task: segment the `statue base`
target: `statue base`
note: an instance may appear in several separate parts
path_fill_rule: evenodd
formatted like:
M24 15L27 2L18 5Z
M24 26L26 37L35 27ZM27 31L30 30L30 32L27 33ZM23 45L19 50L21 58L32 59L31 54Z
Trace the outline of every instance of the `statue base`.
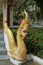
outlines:
M26 63L27 61L27 59L23 61L18 61L10 57L10 61L15 65L21 65Z
M10 57L10 61L15 65L23 65L27 62L31 60L31 54L28 54L27 57L28 58L23 61L18 61Z

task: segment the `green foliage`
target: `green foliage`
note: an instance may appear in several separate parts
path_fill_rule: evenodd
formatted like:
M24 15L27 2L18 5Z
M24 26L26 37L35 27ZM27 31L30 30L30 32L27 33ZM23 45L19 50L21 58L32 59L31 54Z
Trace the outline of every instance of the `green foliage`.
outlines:
M43 29L28 29L28 33L25 39L24 40L25 43L27 48L27 53L31 53L38 56L39 57L43 58ZM17 30L12 29L12 30L15 36L17 33ZM15 37L15 38L16 38L17 37Z
M32 0L27 0L26 2L22 4L22 5L19 9L15 10L14 8L14 12L13 10L15 21L17 21L18 22L20 18L21 17L18 17L19 14L24 11L24 9L28 12L29 16L29 19L33 19L31 20L35 21L40 19L40 7L38 7L36 1Z
M38 7L36 1L34 0L28 0L19 8L19 12L20 10L22 12L24 9L28 12L30 19L33 19L33 21L36 20L36 17L38 21L40 18L40 7Z
M38 3L37 4L40 8L40 18L43 19L43 0L34 0Z
M36 1L38 6L41 6L39 7L43 9L43 0L34 0Z
M27 43L29 50L28 48L28 52L30 50L29 54L30 53L31 53L40 57L43 58L43 29L29 29L27 37L28 35L29 39L28 38L29 42ZM29 44L28 45L28 43L29 43ZM29 46L30 46L30 47L29 48Z
M13 29L10 30L12 31L16 42L17 42L16 36L17 34L17 30Z

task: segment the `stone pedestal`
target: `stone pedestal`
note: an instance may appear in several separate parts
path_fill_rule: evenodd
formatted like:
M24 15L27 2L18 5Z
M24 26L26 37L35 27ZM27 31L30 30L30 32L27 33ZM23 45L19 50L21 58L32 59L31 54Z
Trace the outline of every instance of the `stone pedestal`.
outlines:
M10 61L15 65L22 65L26 63L27 61L27 59L23 61L18 61L10 57Z

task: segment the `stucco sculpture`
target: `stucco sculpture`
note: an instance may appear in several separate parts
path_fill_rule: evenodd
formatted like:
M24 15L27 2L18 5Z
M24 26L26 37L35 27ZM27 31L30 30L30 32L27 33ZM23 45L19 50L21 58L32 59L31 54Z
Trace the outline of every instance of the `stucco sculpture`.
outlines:
M28 30L28 15L27 12L24 10L25 18L21 22L20 26L19 27L17 32L16 39L17 39L17 43L16 43L16 41L15 41L12 31L9 28L7 24L7 20L5 19L5 21L4 21L4 32L7 35L7 38L8 38L8 46L9 46L9 49L7 49L8 55L13 58L17 60L25 60L27 55L27 49L26 49L26 46L25 46L24 39L27 34L27 30ZM17 45L16 45L17 44Z

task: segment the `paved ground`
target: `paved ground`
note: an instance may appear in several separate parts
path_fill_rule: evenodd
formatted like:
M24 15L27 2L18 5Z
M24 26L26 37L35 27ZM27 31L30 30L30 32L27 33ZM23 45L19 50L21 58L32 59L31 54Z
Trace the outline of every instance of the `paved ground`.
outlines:
M14 65L8 60L6 61L0 61L0 65ZM22 65L40 65L38 64L33 62L33 61L29 61L26 63Z

